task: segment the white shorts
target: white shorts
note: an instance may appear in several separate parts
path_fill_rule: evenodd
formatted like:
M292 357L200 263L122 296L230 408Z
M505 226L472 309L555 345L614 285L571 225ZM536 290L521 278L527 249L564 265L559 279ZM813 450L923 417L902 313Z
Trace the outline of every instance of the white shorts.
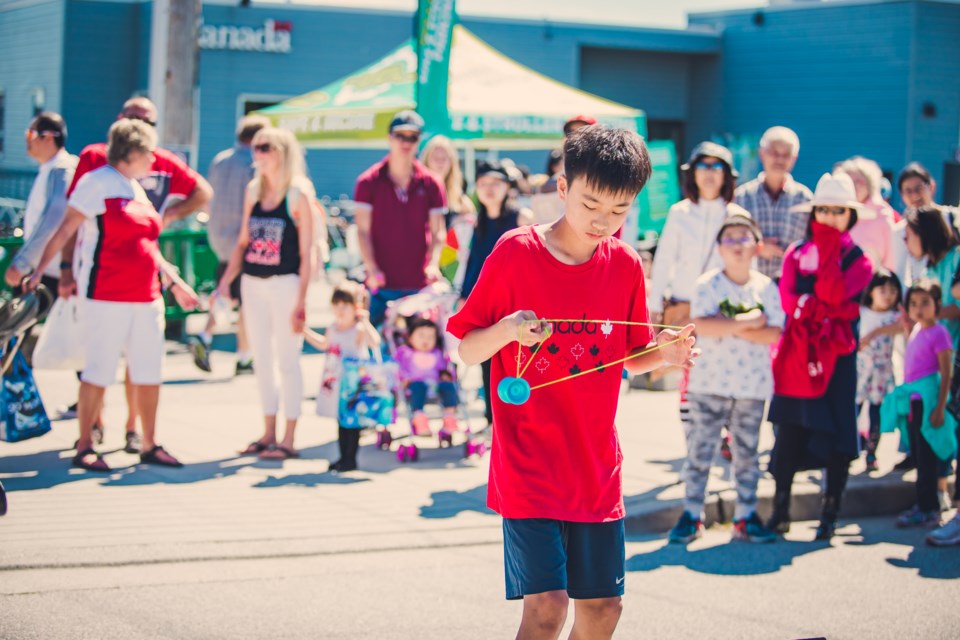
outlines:
M86 362L81 377L82 381L101 387L107 387L116 381L117 369L121 356L125 356L131 382L138 385L157 385L162 383L162 370L165 351L165 308L163 298L147 303L115 302L91 300L83 298L81 308L81 323L84 328Z

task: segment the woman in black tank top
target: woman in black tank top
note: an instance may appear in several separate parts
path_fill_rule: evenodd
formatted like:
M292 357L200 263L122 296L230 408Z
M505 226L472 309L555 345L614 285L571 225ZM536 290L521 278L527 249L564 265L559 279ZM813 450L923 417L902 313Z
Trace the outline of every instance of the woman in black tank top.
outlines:
M259 131L253 139L255 177L248 186L244 201L244 218L239 238L218 287L218 295L229 298L231 282L242 272L241 285L244 320L255 363L254 368L264 414L264 433L242 450L243 454L259 454L262 458L285 459L299 455L294 446L294 435L303 395L302 375L299 362L305 321L305 297L311 274L314 218L317 214L313 185L306 176L302 150L291 132L268 127ZM281 441L277 437L277 415L282 403L287 428ZM275 365L279 370L280 385L276 383Z

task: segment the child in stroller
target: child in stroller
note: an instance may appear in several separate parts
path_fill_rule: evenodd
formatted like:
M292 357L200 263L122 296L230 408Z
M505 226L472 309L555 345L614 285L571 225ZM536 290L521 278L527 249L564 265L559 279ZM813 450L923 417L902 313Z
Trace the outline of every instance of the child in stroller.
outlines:
M406 343L398 348L395 357L398 364L400 380L404 387L411 414L411 428L414 436L431 436L428 418L423 409L431 391L435 391L443 408L443 426L439 434L440 442L449 444L452 439L452 434L459 430L456 413L459 402L459 395L454 379L453 367L442 347L442 338L437 325L432 319L417 316L409 321Z

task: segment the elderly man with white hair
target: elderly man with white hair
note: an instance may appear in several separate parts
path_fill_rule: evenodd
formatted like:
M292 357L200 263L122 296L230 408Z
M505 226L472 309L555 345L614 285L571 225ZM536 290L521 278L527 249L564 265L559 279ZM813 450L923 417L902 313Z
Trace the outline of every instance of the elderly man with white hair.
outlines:
M811 200L812 196L810 189L794 180L790 173L798 157L800 145L797 134L787 127L775 126L766 130L761 138L759 154L764 169L757 178L738 187L735 192L735 202L749 212L760 227L765 241L758 257L758 271L776 280L780 278L784 253L789 245L805 237L807 217L790 212L793 207Z

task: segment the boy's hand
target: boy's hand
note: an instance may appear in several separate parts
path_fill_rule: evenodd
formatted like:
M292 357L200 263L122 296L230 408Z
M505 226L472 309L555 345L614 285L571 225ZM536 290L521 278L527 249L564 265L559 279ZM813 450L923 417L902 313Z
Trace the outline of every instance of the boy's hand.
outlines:
M937 407L930 413L930 422L933 427L938 428L944 425L945 418L944 407Z
M506 323L512 327L512 335L517 337L521 345L529 347L539 343L545 340L551 335L552 329L550 323L541 321L534 312L527 310L522 311L518 311L504 318L501 322Z
M661 356L666 364L686 368L692 368L695 364L694 359L699 356L701 351L695 347L696 338L692 334L695 329L695 324L686 324L680 331L666 329L657 334L655 340L660 349Z

